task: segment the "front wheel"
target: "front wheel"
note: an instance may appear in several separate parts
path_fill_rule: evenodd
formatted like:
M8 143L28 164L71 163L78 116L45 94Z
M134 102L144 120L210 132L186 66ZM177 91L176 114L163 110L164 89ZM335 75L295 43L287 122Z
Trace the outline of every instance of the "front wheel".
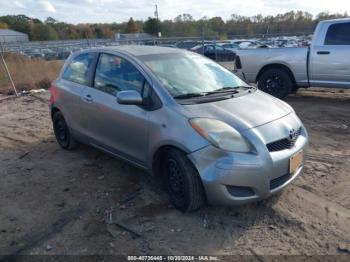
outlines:
M290 76L289 75L285 70L277 68L272 68L274 69L265 70L267 71L263 72L258 82L258 88L263 91L272 95L278 98L283 99L289 95L292 90L293 86L293 83Z
M205 195L201 180L199 175L196 169L187 157L187 156L180 151L175 149L171 149L166 152L165 158L164 156L162 166L162 172L166 188L170 198L170 200L174 206L183 212L186 212L196 210L203 206L205 203Z

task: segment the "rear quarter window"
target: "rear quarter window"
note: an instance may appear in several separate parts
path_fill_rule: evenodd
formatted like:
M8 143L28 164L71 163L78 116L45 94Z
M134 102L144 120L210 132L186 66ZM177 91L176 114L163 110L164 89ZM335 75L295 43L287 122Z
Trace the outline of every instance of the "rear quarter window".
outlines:
M86 54L81 54L72 59L67 66L62 76L63 79L83 85L89 85L90 79L90 72L92 68L95 58L95 54L93 53L84 53Z
M326 36L325 41L325 45L350 45L350 24L349 22L347 23L340 23L334 24L329 26Z

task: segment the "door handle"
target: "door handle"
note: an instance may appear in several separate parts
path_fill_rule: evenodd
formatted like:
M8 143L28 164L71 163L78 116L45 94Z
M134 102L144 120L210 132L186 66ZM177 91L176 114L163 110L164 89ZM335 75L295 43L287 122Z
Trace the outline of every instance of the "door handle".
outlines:
M330 53L330 51L318 51L317 54L320 55L329 55Z
M93 102L93 99L91 95L89 94L87 94L87 95L83 97L83 100L87 102Z

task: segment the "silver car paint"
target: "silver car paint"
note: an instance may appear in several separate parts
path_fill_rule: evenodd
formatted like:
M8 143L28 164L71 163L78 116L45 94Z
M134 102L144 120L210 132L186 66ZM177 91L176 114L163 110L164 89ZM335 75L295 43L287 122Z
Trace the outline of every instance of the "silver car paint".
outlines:
M140 54L188 52L171 48L157 47L129 46L125 47L98 49L92 51L115 54L129 60L139 69L154 89L162 103L162 107L154 111L146 111L136 105L122 105L118 104L115 97L92 88L71 83L59 77L53 84L51 92L54 96L52 107L61 110L75 138L108 153L126 160L152 173L155 153L163 146L173 146L185 152L197 169L202 179L209 202L217 204L237 204L264 198L281 189L293 180L300 172L302 168L285 183L272 191L267 190L267 185L271 179L284 175L288 171L289 159L294 153L307 148L307 134L304 127L294 148L272 153L267 150L266 144L287 137L291 129L297 129L303 125L291 107L285 103L260 91L227 100L193 105L181 105L167 92L158 79L137 57ZM251 153L242 153L226 152L213 146L193 129L189 123L189 119L197 117L215 118L224 121L236 129L252 144L257 152ZM231 197L225 188L226 185L250 185L257 195L248 199ZM68 59L67 64L75 55ZM84 99L88 94L90 99Z
M224 152L220 152L218 157L218 150L211 146L189 155L202 175L202 180L206 190L211 192L210 202L213 204L220 204L223 200L222 195L225 195L225 205L245 202L246 203L259 199L263 199L279 191L297 176L301 172L300 168L283 186L269 190L269 184L271 180L287 173L290 157L301 150L306 150L308 138L305 127L294 148L277 152L267 152L266 143L274 141L276 137L285 137L286 132L292 128L296 128L301 125L300 121L293 113L288 116L259 127L247 130L241 134L250 141L257 150L257 154L248 154ZM247 198L237 198L229 194L226 188L227 185L245 186L254 188L255 195Z
M316 28L310 48L309 61L307 58L308 52L308 48L278 48L256 49L237 50L237 55L240 57L242 68L236 73L250 83L255 83L259 74L264 67L277 64L285 66L290 69L298 86L310 86L333 87L350 88L350 45L324 45L324 42L328 28L332 25L338 23L350 22L350 18L346 19L338 19L321 21ZM330 55L320 55L316 53L320 51L329 51Z

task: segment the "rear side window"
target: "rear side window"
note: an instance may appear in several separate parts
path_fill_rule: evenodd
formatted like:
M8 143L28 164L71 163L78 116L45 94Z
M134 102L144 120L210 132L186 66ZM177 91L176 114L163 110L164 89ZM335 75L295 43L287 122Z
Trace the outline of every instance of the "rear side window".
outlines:
M205 52L214 52L214 46L208 45L210 46L205 46Z
M124 59L114 55L108 54L101 54L99 60L96 70L94 83L94 87L102 91L110 94L115 95L120 91L129 90L136 90L141 94L145 79L135 66L130 62Z
M350 23L338 23L330 26L328 29L325 40L325 45L350 45Z
M86 53L77 56L70 61L63 74L62 78L66 80L70 81L83 85L88 85L89 83L89 73L93 64L95 58L95 54L93 53Z

